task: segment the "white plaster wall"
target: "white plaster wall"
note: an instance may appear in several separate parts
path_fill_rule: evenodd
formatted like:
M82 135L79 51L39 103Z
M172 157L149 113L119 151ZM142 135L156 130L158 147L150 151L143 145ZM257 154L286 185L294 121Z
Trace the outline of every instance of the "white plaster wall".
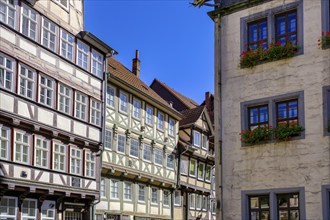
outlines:
M13 112L14 110L14 98L5 94L0 91L0 107L1 109L9 112Z
M322 86L330 84L330 70L329 66L330 54L329 50L322 50L318 48L317 41L321 34L321 15L320 0L313 1L303 1L304 45L304 54L291 58L259 65L252 69L239 69L240 41L240 18L257 13L271 7L276 7L293 1L274 1L229 15L222 19L221 44L223 45L221 57L222 79L222 111L223 129L222 133L223 139L223 207L224 219L229 220L241 219L241 190L247 190L297 187L305 187L306 219L322 219L321 184L330 184L330 159L329 154L330 148L329 137L323 137ZM304 139L280 143L272 143L257 145L249 147L242 147L240 142L241 120L240 102L290 93L296 91L304 91L305 130L306 130Z

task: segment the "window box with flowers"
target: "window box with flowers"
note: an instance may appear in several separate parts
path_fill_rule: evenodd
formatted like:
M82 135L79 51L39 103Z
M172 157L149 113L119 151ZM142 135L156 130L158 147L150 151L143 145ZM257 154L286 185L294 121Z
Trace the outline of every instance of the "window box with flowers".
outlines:
M296 54L299 48L298 46L292 43L288 40L285 45L284 43L278 42L276 43L272 42L269 47L269 48L264 49L261 42L259 46L258 46L256 50L254 50L248 49L247 51L243 51L240 56L240 67L243 68L251 68L259 64L287 58L292 57Z
M318 46L322 48L322 49L326 49L330 48L330 32L322 32L322 36L318 41Z

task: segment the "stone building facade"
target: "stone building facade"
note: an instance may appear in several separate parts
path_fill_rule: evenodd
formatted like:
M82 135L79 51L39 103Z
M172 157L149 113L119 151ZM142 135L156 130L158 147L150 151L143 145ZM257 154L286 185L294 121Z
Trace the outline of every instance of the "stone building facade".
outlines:
M104 99L104 64L106 57L116 52L92 34L84 31L84 20L83 1L63 0L42 1L0 0L0 163L0 219L30 220L35 219L64 220L73 219L77 220L93 218L93 205L99 198L100 163L102 146L104 121L102 116L104 111L103 107Z
M330 141L329 137L330 95L330 47L321 48L318 44L323 35L330 31L329 0L304 1L300 0L281 1L277 0L267 1L237 1L225 0L216 2L216 9L209 13L215 25L215 143L221 144L221 166L219 166L218 191L222 202L218 204L218 216L225 220L252 219L330 219ZM275 59L260 57L252 68L244 67L242 59L250 59L246 55L251 47L254 54L258 53L256 49L260 44L259 53L265 54L277 48L281 49L286 46L291 49ZM258 128L275 131L273 135L257 143L249 142L254 133L242 140L240 133ZM290 137L280 136L298 126L304 127L304 131L298 132Z

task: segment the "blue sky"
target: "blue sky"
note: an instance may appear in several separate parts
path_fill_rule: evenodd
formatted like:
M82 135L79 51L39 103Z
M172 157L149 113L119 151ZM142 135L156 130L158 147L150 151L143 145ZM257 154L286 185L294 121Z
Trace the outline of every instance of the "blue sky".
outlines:
M128 68L131 69L132 63L137 48L140 52L139 57L141 61L141 73L140 78L149 86L154 78L156 78L183 94L200 103L204 100L204 95L206 91L214 92L213 71L213 50L213 22L206 13L213 9L209 7L196 8L188 4L194 0L97 0L85 0L85 30L90 31L108 44L119 53L116 58Z

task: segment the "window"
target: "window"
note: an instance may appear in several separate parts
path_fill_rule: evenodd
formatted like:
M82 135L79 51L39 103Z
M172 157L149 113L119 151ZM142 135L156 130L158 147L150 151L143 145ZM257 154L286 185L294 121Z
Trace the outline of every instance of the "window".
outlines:
M82 94L83 93L76 92L75 109L76 107L75 116L75 117L82 120L86 120L86 116L87 100L87 96Z
M42 27L42 45L48 48L53 51L55 51L57 46L56 44L58 28L54 23L44 17L42 17L42 22L43 20Z
M154 148L154 154L155 158L154 159L154 163L157 165L163 165L163 151L160 149Z
M208 205L208 197L207 196L203 196L202 200L203 198L202 203L202 209L203 211L207 211Z
M21 212L22 218L20 219L25 220L36 220L37 218L37 200L33 199L24 199L22 205L22 214Z
M35 140L35 165L39 167L48 168L49 155L49 151L50 141L45 139L45 138L37 136Z
M105 148L110 149L112 149L112 131L107 129L106 128L105 137Z
M251 130L253 130L256 128L268 127L268 105L263 105L259 106L256 106L248 108L249 122L248 128Z
M174 154L170 154L168 155L167 156L167 168L174 169L174 165L175 155Z
M99 53L93 49L92 50L92 73L97 76L101 78L102 77L103 69L103 56Z
M169 135L174 136L175 134L175 120L174 120L170 118L169 121Z
M213 201L211 203L211 211L214 215L216 212L216 203L217 202Z
M106 102L108 106L113 107L114 107L114 101L115 89L109 86L107 88L107 93Z
M0 159L4 159L7 160L8 158L10 143L10 129L5 127L0 126Z
M71 105L72 89L68 87L63 85L64 84L59 84L58 97L58 110L67 114L70 114L71 112Z
M110 180L110 198L114 199L118 199L119 198L118 185L118 181L116 180Z
M276 28L275 40L276 42L280 42L283 47L289 39L292 44L296 45L297 43L297 12L295 11L291 11L276 16L275 19L275 30Z
M39 93L39 102L50 107L54 106L53 105L53 99L54 85L54 81L51 79L42 75L40 75Z
M101 197L104 197L105 199L106 195L106 190L105 179L103 178L101 178L100 183L100 193Z
M160 112L158 112L157 124L157 128L161 130L165 129L164 128L164 114L163 114Z
M189 208L191 209L195 209L195 194L191 193L189 195Z
M56 142L54 143L53 156L53 169L59 171L65 172L66 164L65 166L66 156L66 145L64 145Z
M130 183L124 182L124 199L127 200L131 200L132 198L132 184Z
M20 83L19 90L19 94L30 99L33 99L34 97L34 91L35 71L30 69L25 66L21 64L20 65L20 75L19 79Z
M101 103L93 99L91 99L91 114L90 119L92 124L100 126L101 124Z
M174 192L174 205L177 206L181 206L181 192L177 190L175 191Z
M151 125L152 125L153 121L153 108L149 106L147 106L146 109L146 116L145 120L146 124Z
M127 113L128 103L128 97L125 93L121 92L120 93L120 98L119 103L120 107L120 111L123 112Z
M189 162L188 158L184 157L181 158L180 167L180 173L186 175L188 175L188 168Z
M323 0L325 1L321 1L321 7L322 13L321 11L322 23L322 31L325 32L329 32L330 30L330 1L328 0Z
M198 178L199 180L203 180L204 178L204 173L205 175L204 170L205 164L203 163L199 163L198 166Z
M55 0L58 4L66 9L68 9L68 8L69 4L68 6L69 2L68 0Z
M35 41L39 40L38 39L38 16L39 16L33 9L29 8L26 4L22 3L22 6L21 29L22 34L30 38Z
M18 162L22 163L29 164L30 146L30 139L31 135L21 132L17 131L15 133L15 161Z
M138 141L135 139L131 139L130 148L130 155L134 157L138 157L139 155L139 141Z
M299 219L301 218L299 214L299 194L297 193L291 193L289 194L278 194L277 197L277 201L278 213L279 219L285 219L294 220Z
M8 90L11 91L13 90L13 75L14 71L15 61L7 57L0 53L0 88L3 88Z
M158 202L158 189L156 188L151 188L151 203L153 203L157 204Z
M140 114L141 102L139 100L135 99L133 99L133 117L137 119L140 119Z
M61 30L61 49L60 47L61 52L61 56L62 56L70 61L73 61L73 53L74 37L70 34L67 32L63 30Z
M82 155L81 150L75 148L71 148L70 161L70 168L71 166L70 173L72 174L81 175L81 171L82 163L81 165L82 159Z
M54 201L47 200L43 201L41 208L41 220L55 220L55 201Z
M63 220L80 220L84 219L82 217L82 213L80 212L69 211L65 211L65 219Z
M276 112L277 118L276 116L277 125L282 124L289 124L290 127L298 125L298 100L287 100L289 101L280 102L276 103Z
M196 210L201 210L202 206L202 195L196 194Z
M149 161L151 161L151 147L150 145L144 144L143 153L143 159Z
M196 175L196 165L197 161L194 159L190 159L189 174L189 176L191 176L195 177Z
M163 205L165 206L169 206L170 204L170 192L165 190L163 192L163 198L164 196L163 201Z
M92 152L87 152L86 150L85 157L85 165L86 169L85 171L86 173L84 174L88 177L95 177L95 157Z
M323 219L330 219L330 184L326 184L328 185L322 185L321 189L322 197L322 205Z
M206 165L205 177L205 181L210 182L211 182L211 171L212 167L210 165Z
M78 40L77 43L77 65L81 67L86 70L88 70L89 51L90 50L89 46L88 46L82 42Z
M125 153L125 147L126 137L122 135L118 135L117 142L117 151L123 153Z
M145 201L145 186L141 185L138 185L138 201L146 202Z
M265 49L268 47L268 42L267 44L268 39L267 21L267 19L261 19L263 20L259 20L249 23L248 26L248 48L255 50L257 49L260 44L264 50Z
M262 195L260 196L250 196L249 199L249 213L250 219L269 219L270 211L269 196L267 195Z
M0 219L13 220L17 219L17 198L13 197L10 197L4 196L0 198Z
M323 89L323 119L324 131L324 135L330 135L330 85L328 86L324 86Z
M202 137L202 148L206 150L208 150L209 145L208 136L203 134Z
M200 138L201 134L199 132L195 131L193 131L193 146L198 147L200 146Z
M17 2L16 0L4 0L0 2L0 21L8 25L13 28L15 28L16 9Z

